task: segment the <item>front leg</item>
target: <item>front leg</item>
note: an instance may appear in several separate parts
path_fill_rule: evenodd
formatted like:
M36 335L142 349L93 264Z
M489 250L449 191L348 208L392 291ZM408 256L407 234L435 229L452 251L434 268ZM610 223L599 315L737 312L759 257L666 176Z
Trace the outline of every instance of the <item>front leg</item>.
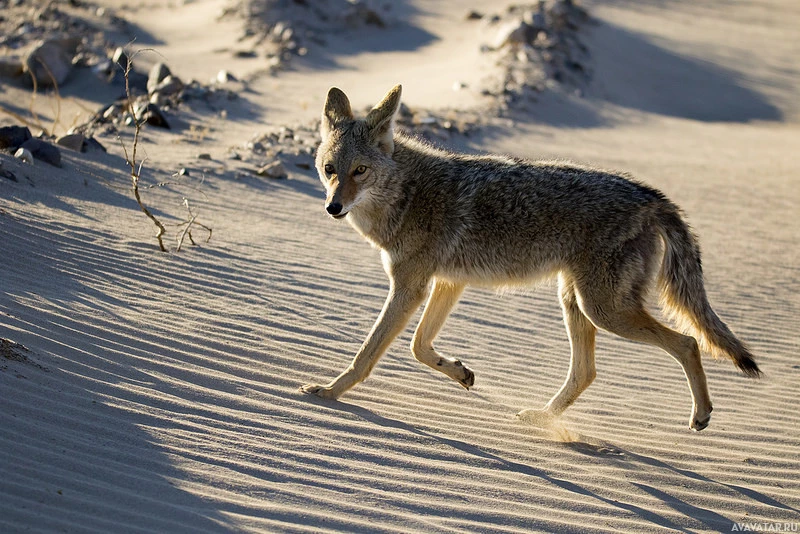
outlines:
M335 399L367 377L377 362L394 339L403 329L424 298L428 280L408 277L401 279L396 277L391 280L390 290L380 315L351 364L335 379L327 385L308 384L299 388L304 392L328 399Z

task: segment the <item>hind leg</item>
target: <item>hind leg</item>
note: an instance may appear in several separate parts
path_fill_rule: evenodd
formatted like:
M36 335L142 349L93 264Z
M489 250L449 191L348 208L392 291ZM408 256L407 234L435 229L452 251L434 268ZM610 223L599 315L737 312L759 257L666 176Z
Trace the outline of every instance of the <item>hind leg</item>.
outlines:
M596 375L595 364L595 342L596 328L581 311L578 304L573 281L562 274L559 278L559 290L563 315L566 329L569 337L571 349L571 360L567 377L561 388L546 405L543 410L524 410L516 414L524 421L536 424L545 422L549 419L562 414L593 381Z
M603 305L585 298L582 308L594 324L627 339L648 343L659 347L666 351L682 366L688 382L693 402L690 426L692 430L699 431L707 427L710 420L712 405L702 364L698 344L693 337L683 335L668 328L658 322L639 304L622 307L618 304Z
M449 314L457 302L464 288L464 284L455 284L439 280L435 280L426 306L412 341L411 348L413 354L417 360L450 377L467 389L474 385L474 373L459 360L442 356L433 348L433 341L441 329Z

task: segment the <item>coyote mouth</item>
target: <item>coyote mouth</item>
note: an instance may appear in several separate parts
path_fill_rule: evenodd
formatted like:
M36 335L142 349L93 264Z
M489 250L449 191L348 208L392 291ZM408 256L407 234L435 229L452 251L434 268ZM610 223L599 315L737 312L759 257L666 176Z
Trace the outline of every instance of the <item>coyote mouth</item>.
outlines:
M341 213L334 215L330 215L335 219L340 219L344 218L347 214L349 212L344 212L346 213Z

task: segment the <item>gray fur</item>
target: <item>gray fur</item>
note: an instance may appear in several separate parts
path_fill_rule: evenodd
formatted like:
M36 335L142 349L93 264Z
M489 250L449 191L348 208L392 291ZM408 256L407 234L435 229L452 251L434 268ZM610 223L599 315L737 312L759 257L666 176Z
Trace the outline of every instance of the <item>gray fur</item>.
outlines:
M324 109L316 165L328 195L325 207L338 218L343 217L381 252L391 286L384 310L350 367L327 386L307 385L303 391L334 399L363 379L428 294L428 304L411 346L417 359L442 372L469 389L474 382L474 373L456 359L440 357L431 344L466 285L503 286L528 284L544 277L558 276L563 310L572 348L571 374L544 410L525 410L519 415L532 423L561 414L594 379L594 336L597 327L663 348L684 367L693 397L692 428L699 431L707 425L712 409L696 340L662 326L645 311L643 301L657 274L665 306L700 338L705 348L733 359L744 372L754 377L760 373L751 355L710 308L705 294L698 245L676 206L661 193L622 174L567 163L529 161L506 157L458 154L439 149L393 130L393 117L400 104L400 86L395 87L362 121L352 117L345 93L332 88Z

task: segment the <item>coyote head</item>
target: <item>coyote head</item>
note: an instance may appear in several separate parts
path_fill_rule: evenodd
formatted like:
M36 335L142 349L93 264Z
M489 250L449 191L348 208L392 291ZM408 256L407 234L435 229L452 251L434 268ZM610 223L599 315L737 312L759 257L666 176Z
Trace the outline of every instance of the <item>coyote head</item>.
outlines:
M380 202L378 186L388 180L395 166L392 157L394 151L393 130L394 117L400 105L401 86L397 85L362 119L355 119L347 96L335 86L329 90L321 119L320 132L322 140L317 152L316 165L321 180L327 192L326 211L335 218L342 218L357 206Z

